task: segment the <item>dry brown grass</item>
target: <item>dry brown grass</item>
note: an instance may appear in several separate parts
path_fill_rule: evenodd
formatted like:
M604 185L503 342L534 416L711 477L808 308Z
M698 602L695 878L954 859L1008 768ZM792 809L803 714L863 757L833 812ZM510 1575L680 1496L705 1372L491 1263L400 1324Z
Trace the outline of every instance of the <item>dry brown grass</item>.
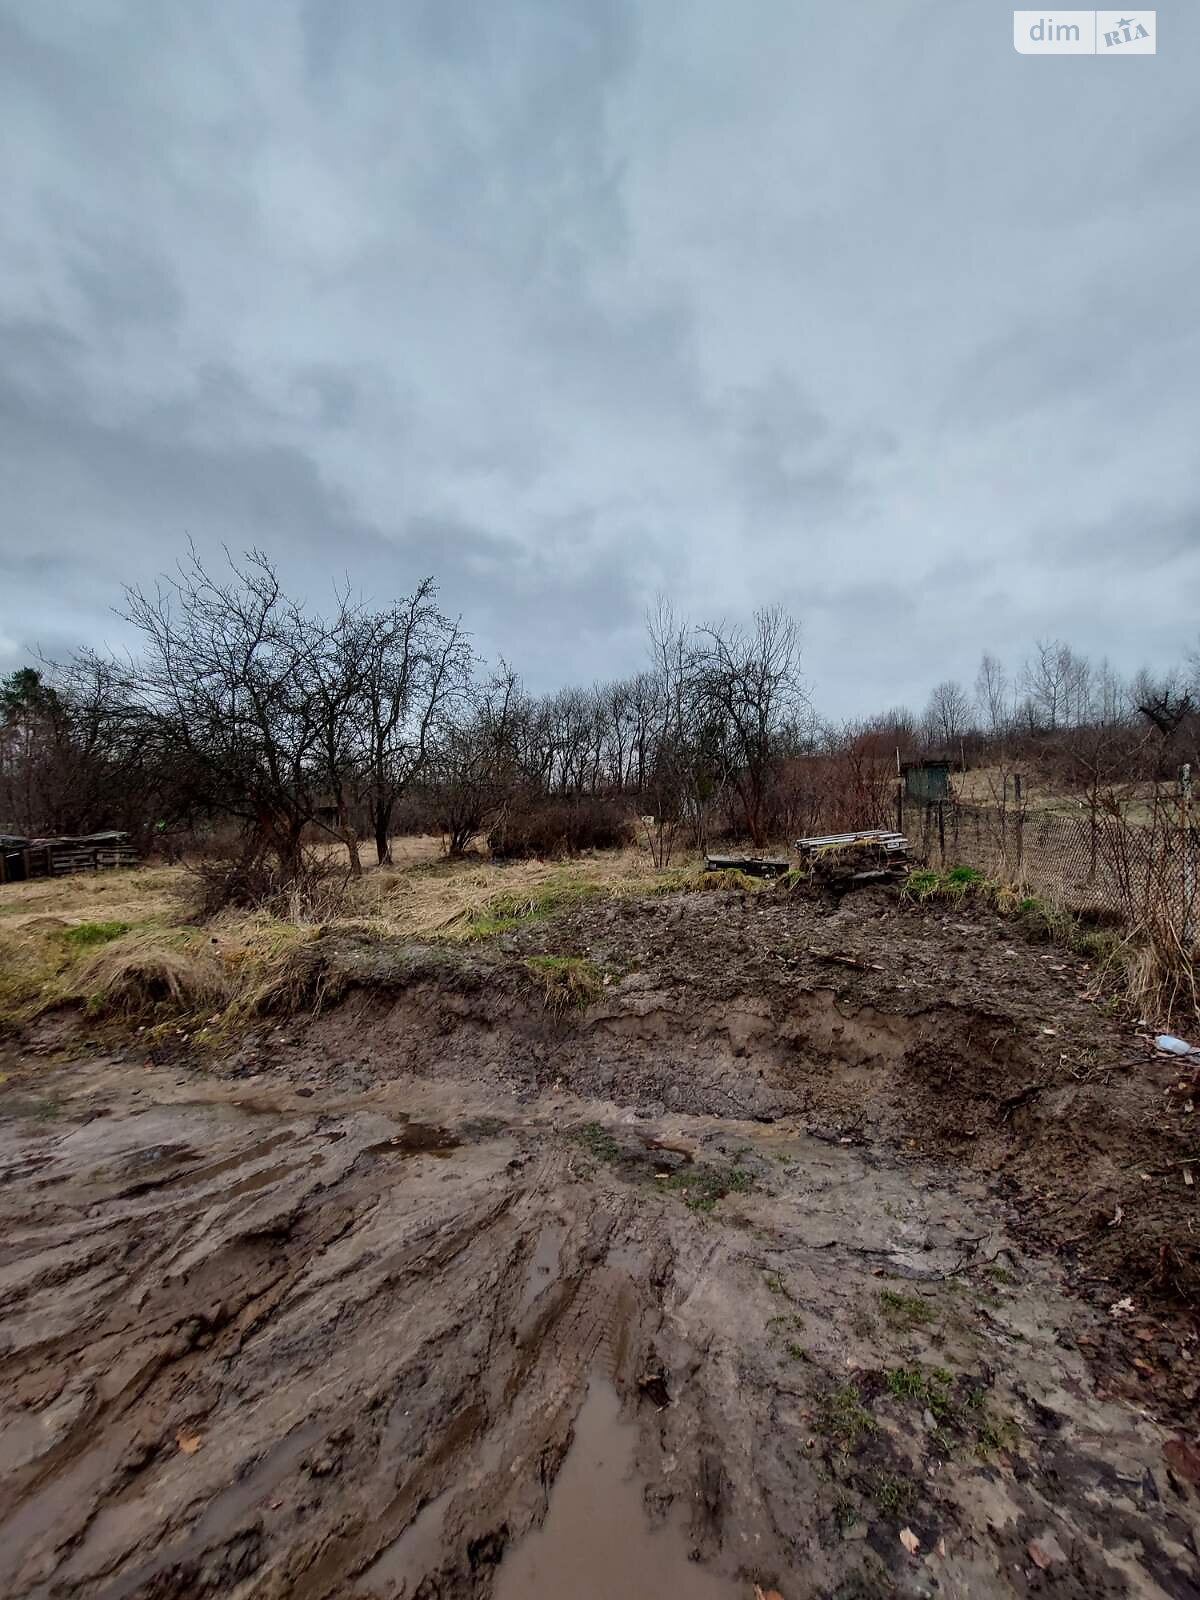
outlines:
M181 867L158 866L97 873L86 873L0 886L0 934L12 933L50 915L58 918L66 925L89 921L124 921L132 925L171 918L175 910L178 892L186 874Z
M371 868L351 883L336 913L324 916L298 902L285 914L229 911L203 926L180 925L191 882L186 866L156 867L0 886L0 1021L25 1022L56 1005L83 1004L92 1015L185 1023L188 1027L230 1026L256 1016L315 1010L336 998L338 981L311 947L318 934L345 928L396 938L475 939L592 897L704 886L697 866L655 871L647 853L634 847L556 862L532 860L502 864L479 858L448 861L437 837L394 840L392 866ZM130 926L95 951L64 937L70 929L92 923Z
M171 940L168 934L154 930L124 935L82 961L57 998L61 1002L81 1000L91 1015L134 1021L222 1011L231 997L226 969L215 955L193 941Z

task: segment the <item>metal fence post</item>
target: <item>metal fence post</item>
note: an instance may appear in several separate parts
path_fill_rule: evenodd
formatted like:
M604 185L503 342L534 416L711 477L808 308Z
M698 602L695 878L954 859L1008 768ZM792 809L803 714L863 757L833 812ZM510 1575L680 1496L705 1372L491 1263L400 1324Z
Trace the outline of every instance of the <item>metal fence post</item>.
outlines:
M1196 939L1195 899L1196 885L1196 842L1191 822L1191 765L1186 763L1181 767L1180 782L1181 793L1183 902L1182 935L1185 948L1190 949Z
M1021 876L1023 863L1023 836L1024 814L1022 790L1022 779L1019 774L1014 776L1015 825L1016 843L1016 877L1019 882Z

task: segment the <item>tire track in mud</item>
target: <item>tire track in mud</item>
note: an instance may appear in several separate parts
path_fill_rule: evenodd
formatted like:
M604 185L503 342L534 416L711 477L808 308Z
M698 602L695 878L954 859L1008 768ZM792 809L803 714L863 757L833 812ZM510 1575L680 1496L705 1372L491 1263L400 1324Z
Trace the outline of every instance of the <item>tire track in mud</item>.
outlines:
M619 1219L601 1209L584 1217L548 1212L552 1198L560 1208L565 1159L557 1151L500 1192L483 1193L449 1218L437 1214L370 1256L371 1291L358 1300L362 1258L330 1259L370 1228L389 1186L388 1158L378 1147L347 1151L341 1181L358 1191L353 1204L313 1187L298 1199L287 1190L306 1165L264 1165L284 1138L272 1136L208 1166L200 1184L197 1170L155 1172L151 1182L105 1187L101 1200L136 1271L121 1303L97 1306L91 1320L68 1336L31 1345L23 1352L21 1377L29 1378L87 1352L110 1368L136 1361L136 1373L101 1396L95 1388L72 1428L26 1473L8 1481L5 1510L21 1527L24 1544L51 1533L69 1506L78 1525L59 1545L58 1570L106 1600L121 1600L178 1573L222 1570L222 1549L236 1568L259 1561L261 1505L336 1428L328 1414L293 1427L261 1453L231 1488L216 1490L183 1538L168 1524L155 1530L156 1553L141 1563L125 1559L137 1546L114 1544L115 1529L135 1538L145 1470L156 1463L137 1461L146 1414L165 1415L167 1394L185 1391L213 1369L237 1365L240 1386L263 1387L308 1344L321 1302L349 1339L369 1339L377 1326L389 1332L412 1311L396 1305L413 1288L425 1294L450 1274L470 1290L490 1257L499 1283L489 1349L509 1372L503 1388L484 1374L404 1489L316 1549L302 1545L304 1570L290 1586L303 1595L329 1593L402 1531L431 1484L458 1476L461 1456L478 1442L481 1456L551 1462L563 1446L587 1371L596 1359L615 1375L635 1298L629 1276L597 1262ZM532 1296L533 1335L521 1344L513 1258L530 1259L544 1230L562 1227L548 1292ZM274 1191L264 1214L232 1215L227 1189L207 1203L206 1180L244 1170L263 1179L233 1198ZM473 1308L464 1301L406 1355L407 1364L438 1355ZM165 1235L150 1249L139 1240L134 1222L150 1207ZM34 1571L5 1567L33 1598L45 1592ZM38 1291L56 1287L33 1257L30 1273ZM385 1432L376 1466L389 1466ZM554 1474L543 1466L543 1490Z
M1043 1525L1071 1529L1074 1568L1057 1576L1063 1600L1109 1592L1179 1600L1195 1577L1178 1492L1161 1472L1161 1436L1091 1392L1084 1364L1054 1337L1072 1316L1047 1269L1029 1267L1017 1322L977 1305L954 1280L965 1237L1001 1237L999 1220L942 1173L743 1124L613 1128L615 1157L595 1160L563 1138L561 1109L450 1142L397 1134L396 1116L340 1105L336 1117L196 1105L124 1112L65 1132L39 1152L41 1185L0 1184L0 1278L18 1335L1 1376L0 1592L25 1600L181 1600L227 1592L245 1600L392 1600L422 1577L431 1600L483 1600L504 1554L543 1522L593 1381L611 1385L634 1416L643 1376L665 1375L637 1430L636 1475L653 1516L677 1521L714 1571L795 1599L857 1578L862 1548L838 1532L839 1502L870 1522L873 1557L898 1578L913 1575L892 1526L871 1499L880 1478L908 1483L925 1552L944 1534L950 1552L928 1571L946 1591L1004 1596L1020 1592L1003 1576ZM888 1391L887 1372L902 1363L908 1373L955 1367L961 1390L981 1372L1026 1431L1019 1465L932 1454L921 1412ZM755 1182L709 1215L694 1213L654 1178L663 1148L695 1152L703 1170L733 1147ZM1109 1459L1160 1497L1112 1510L1097 1488ZM851 1444L822 1432L848 1383L873 1424ZM914 1272L889 1292L922 1316L899 1330L881 1312L879 1266ZM24 1168L22 1136L0 1125L0 1158ZM91 1299L71 1288L97 1269L108 1275ZM986 1519L1018 1530L997 1550ZM1120 1548L1105 1549L1105 1522L1121 1528Z

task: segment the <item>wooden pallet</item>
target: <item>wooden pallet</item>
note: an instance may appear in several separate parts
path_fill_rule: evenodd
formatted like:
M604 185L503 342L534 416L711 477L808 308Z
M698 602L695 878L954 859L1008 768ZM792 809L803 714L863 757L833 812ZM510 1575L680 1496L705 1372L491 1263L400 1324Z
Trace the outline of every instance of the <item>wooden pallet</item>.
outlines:
M877 844L889 855L900 857L908 854L908 841L904 835L894 830L886 829L864 830L832 835L808 837L795 841L797 849L805 856L811 855L824 848L861 843Z

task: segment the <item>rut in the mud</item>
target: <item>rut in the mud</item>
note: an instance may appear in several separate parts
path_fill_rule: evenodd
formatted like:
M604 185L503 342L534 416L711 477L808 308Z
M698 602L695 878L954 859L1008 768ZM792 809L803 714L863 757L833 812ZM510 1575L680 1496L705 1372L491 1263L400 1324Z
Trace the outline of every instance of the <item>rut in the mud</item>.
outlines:
M909 1583L915 1560L898 1541L902 1528L920 1540L919 1569L950 1593L1021 1593L1030 1542L1058 1551L1058 1593L1187 1595L1194 1573L1189 1510L1169 1480L1160 1435L1126 1408L1100 1402L1070 1333L1087 1325L1046 1266L1020 1258L981 1187L781 1129L674 1119L630 1126L608 1108L534 1104L509 1121L413 1133L397 1101L322 1114L284 1092L273 1110L196 1096L143 1071L137 1097L166 1100L141 1112L117 1073L104 1116L73 1126L4 1127L8 1403L4 1455L3 1592L34 1596L657 1594L683 1554L701 1561L690 1593L748 1595L756 1581L787 1596ZM579 1516L578 1467L558 1476L575 1433L589 1460L599 1449L597 1528L642 1508L593 1588L562 1589ZM443 1112L446 1087L408 1097L426 1117ZM628 1589L630 1556L644 1546L645 1590Z
M1050 1582L1061 1597L1196 1595L1198 1510L1186 1442L1120 1397L1117 1375L1094 1361L1119 1324L1153 1373L1187 1361L1186 1346L1126 1287L1068 1299L1063 1264L1033 1249L1019 1162L994 1177L1027 1105L1006 1103L1045 1062L1004 1008L890 1009L879 992L854 1008L825 987L781 992L761 983L703 1013L643 966L584 1025L542 1017L493 966L482 1011L462 974L410 973L404 993L366 991L287 1046L261 1038L233 1063L234 1078L143 1062L15 1063L0 1102L0 1290L4 1311L0 1593L36 1600L174 1600L202 1596L388 1599L580 1594L838 1597L1024 1594ZM953 1170L919 1149L905 1095L917 1100L927 1147L949 1149L952 1104L971 1160Z

